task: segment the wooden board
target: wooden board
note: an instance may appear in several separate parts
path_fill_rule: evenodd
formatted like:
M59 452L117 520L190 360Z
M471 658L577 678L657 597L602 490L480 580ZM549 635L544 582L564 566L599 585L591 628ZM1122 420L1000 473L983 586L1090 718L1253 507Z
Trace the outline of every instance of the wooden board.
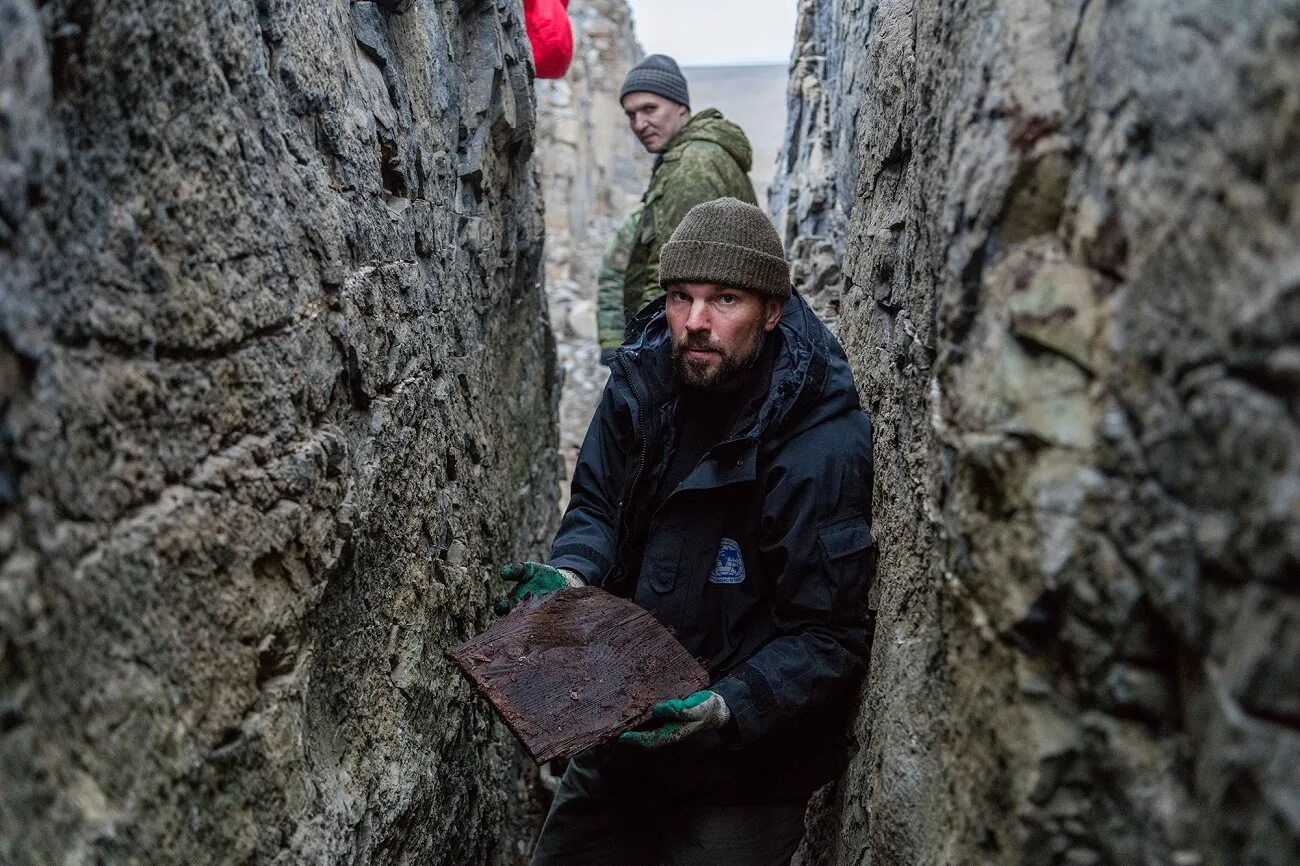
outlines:
M682 697L708 686L708 673L651 614L634 603L591 587L564 590L524 601L480 635L446 653L492 705L538 763L575 754L647 719L653 702Z

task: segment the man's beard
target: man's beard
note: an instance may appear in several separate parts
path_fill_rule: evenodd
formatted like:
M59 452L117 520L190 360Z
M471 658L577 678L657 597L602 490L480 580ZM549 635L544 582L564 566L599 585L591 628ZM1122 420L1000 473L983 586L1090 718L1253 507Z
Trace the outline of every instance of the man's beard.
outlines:
M741 355L730 354L719 346L704 339L693 339L688 336L684 341L674 343L672 354L676 370L681 381L688 386L699 390L714 391L729 391L748 375L762 349L764 333L760 323L751 337L748 351ZM717 354L718 362L716 369L709 371L707 358L704 362L693 362L684 356L689 349L709 350Z

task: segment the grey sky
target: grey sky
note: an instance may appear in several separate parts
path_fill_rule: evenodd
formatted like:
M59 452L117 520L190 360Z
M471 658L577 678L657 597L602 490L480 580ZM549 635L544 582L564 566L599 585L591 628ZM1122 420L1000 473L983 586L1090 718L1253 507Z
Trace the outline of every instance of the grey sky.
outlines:
M791 52L798 0L628 0L635 17L637 36L647 53L671 54L681 65L706 65L757 62L787 62Z

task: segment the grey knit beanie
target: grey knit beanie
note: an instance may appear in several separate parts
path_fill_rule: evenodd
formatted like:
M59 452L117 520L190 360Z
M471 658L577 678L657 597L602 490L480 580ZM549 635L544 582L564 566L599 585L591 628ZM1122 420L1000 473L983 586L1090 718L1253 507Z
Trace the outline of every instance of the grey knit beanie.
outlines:
M690 103L687 83L675 60L667 55L655 54L646 57L628 73L619 95L620 102L630 92L650 92L664 97L689 108Z
M696 205L686 215L661 250L659 268L660 284L665 288L673 282L710 282L749 290L786 300L791 294L789 270L780 238L770 220L758 207L730 197L724 197Z

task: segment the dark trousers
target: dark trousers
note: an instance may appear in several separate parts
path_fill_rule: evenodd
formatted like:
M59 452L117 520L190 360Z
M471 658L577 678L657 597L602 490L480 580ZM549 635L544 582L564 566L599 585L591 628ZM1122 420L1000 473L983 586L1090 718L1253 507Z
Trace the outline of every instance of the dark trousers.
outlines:
M768 866L787 866L802 837L805 804L743 805L719 805L655 801L626 796L631 792L605 791L598 771L587 754L571 760L556 794L533 854L532 866Z

